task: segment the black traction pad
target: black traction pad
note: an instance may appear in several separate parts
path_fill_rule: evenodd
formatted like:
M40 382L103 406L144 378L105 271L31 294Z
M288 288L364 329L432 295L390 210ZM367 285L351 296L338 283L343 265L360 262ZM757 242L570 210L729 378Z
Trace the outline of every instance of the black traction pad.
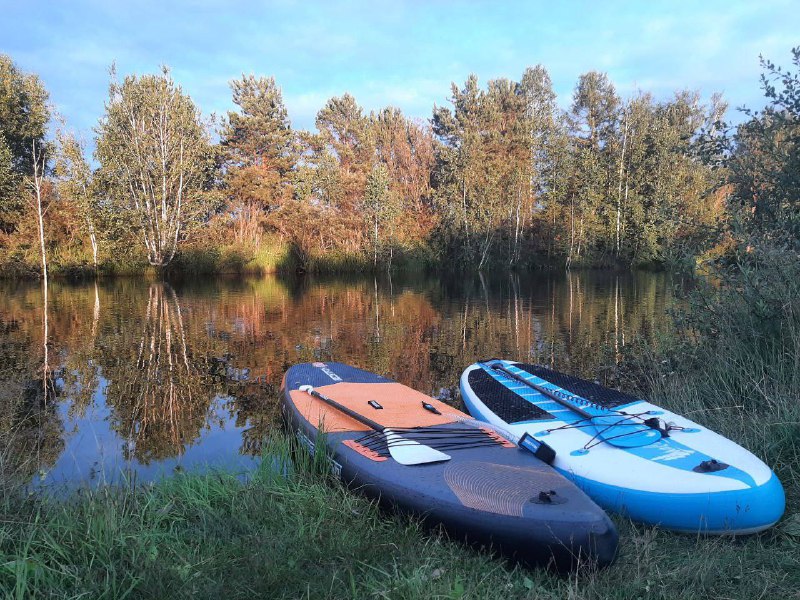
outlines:
M495 379L491 374L481 368L470 371L468 378L469 385L475 394L490 410L507 423L512 423L525 421L555 419L553 415L524 399Z
M583 379L571 376L540 366L514 362L514 366L520 369L554 384L571 393L586 399L599 406L609 409L622 405L641 401L641 399L619 391L605 387Z

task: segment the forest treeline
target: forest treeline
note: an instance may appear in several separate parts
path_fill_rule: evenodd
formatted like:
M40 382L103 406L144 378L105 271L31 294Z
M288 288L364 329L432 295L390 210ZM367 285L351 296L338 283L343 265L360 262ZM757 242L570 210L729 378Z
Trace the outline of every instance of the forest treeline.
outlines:
M718 94L704 105L697 92L677 91L670 100L658 100L645 91L623 99L605 74L593 71L579 76L567 111L559 108L548 71L541 65L526 69L518 81L495 79L482 86L474 75L460 86L453 83L446 105L435 106L429 121L414 120L392 106L368 114L349 93L329 99L316 115L314 132L293 129L278 83L271 77L244 76L230 83L235 110L220 118L206 118L165 67L158 74L118 76L112 71L108 98L94 133L94 159L87 157L87 145L52 111L41 79L20 70L10 57L0 55L0 260L7 274L74 271L135 272L145 268L232 271L281 268L386 268L393 264L434 265L468 269L529 267L536 265L631 265L677 263L730 246L732 226L745 221L762 227L796 220L796 181L775 184L764 179L780 156L797 156L796 119L800 109L780 97L797 93L796 78L765 60L762 86L772 104L734 129L722 121L727 106Z

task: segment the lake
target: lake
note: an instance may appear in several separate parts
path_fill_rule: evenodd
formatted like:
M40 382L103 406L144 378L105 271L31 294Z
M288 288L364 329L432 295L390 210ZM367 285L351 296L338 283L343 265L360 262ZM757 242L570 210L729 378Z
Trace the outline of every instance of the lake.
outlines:
M403 274L355 277L272 277L245 279L211 278L168 283L129 278L79 283L50 281L46 304L41 283L0 282L0 467L20 474L34 486L52 488L132 479L146 481L180 470L217 467L245 472L257 464L263 442L279 423L277 410L281 377L290 364L311 361L341 361L381 374L459 406L458 379L463 368L478 359L503 356L540 364L609 383L625 348L636 336L648 336L665 321L675 281L667 275L650 273L563 272L492 277L475 275L455 278Z

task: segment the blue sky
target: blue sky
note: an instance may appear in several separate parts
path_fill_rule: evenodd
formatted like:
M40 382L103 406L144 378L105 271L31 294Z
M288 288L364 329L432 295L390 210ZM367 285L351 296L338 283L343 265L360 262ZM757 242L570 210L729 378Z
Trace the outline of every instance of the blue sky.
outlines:
M313 128L315 114L330 97L350 92L367 111L393 104L412 117L429 118L434 104L446 105L451 82L462 83L471 72L483 82L496 77L519 78L526 67L541 63L549 70L561 105L567 107L578 75L589 70L606 71L624 98L641 88L662 99L683 88L699 90L705 99L720 90L732 106L760 107L764 104L758 85L760 54L788 67L791 47L800 44L800 4L795 0L540 2L363 1L341 2L249 2L242 0L74 1L0 0L0 52L10 55L21 69L39 74L50 92L52 101L70 126L90 139L107 95L109 65L115 60L119 74L155 72L164 63L205 114L233 109L228 82L245 72L276 77L295 128Z

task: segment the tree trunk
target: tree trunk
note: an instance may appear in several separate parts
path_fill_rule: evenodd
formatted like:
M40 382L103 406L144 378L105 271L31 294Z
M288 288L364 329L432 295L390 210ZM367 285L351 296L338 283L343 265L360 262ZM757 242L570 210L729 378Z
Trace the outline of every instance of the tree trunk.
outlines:
M570 209L570 243L568 255L567 260L567 268L570 268L573 256L575 241L575 203L574 192L571 196Z
M374 267L377 267L378 243L378 215L376 210L374 218Z
M42 185L44 177L44 169L45 163L44 154L41 147L37 155L36 144L35 140L32 145L33 149L34 176L33 185L36 201L37 216L42 268L43 302L43 356L42 379L44 399L44 405L48 403L49 365L49 349L48 345L49 335L48 308L48 275L43 223L44 211L42 203Z
M37 199L38 236L39 235L43 280L47 281L48 275L46 253L44 237L43 218L43 213L41 195L41 191L37 185L36 195Z
M36 140L32 142L33 158L33 167L34 169L32 186L35 197L38 226L38 234L40 245L41 260L42 268L42 276L46 283L48 277L46 253L43 221L44 211L42 201L42 185L44 177L44 154L41 148L37 154Z
M466 245L467 251L471 258L471 250L470 237L467 213L467 206L466 199L467 195L466 186L466 180L462 178L462 200L463 222L465 236L464 243Z
M515 265L519 256L519 239L520 229L521 197L520 191L518 190L517 196L515 225L514 242L514 246L510 263L511 267Z
M622 184L624 169L625 153L627 140L628 124L627 116L623 112L624 126L624 131L619 170L617 197L616 231L615 249L617 259L619 259L620 253L621 212L622 210L621 204L622 194Z
M98 244L96 234L91 220L89 220L88 223L93 256L93 266L96 274L98 270Z
M488 256L488 252L492 244L494 235L487 232L487 235L485 240L481 258L478 266L478 270L481 271L485 263Z
M625 172L625 182L623 199L622 203L623 207L627 207L628 202L629 186L629 178L630 174L628 169ZM624 223L621 224L621 230L625 230L624 229ZM622 231L620 236L622 238ZM621 239L620 242L621 245Z

